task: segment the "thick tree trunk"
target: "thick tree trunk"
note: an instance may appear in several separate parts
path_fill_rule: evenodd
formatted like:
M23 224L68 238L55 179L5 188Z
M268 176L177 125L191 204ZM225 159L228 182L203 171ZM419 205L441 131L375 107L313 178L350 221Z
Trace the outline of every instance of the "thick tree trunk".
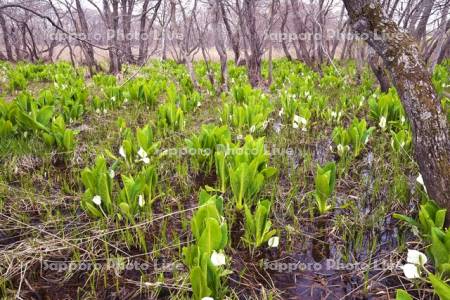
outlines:
M412 127L415 157L424 180L429 196L450 211L450 145L447 121L432 85L431 80L423 61L416 43L411 36L399 30L395 22L386 17L379 2L366 0L343 0L355 32L366 35L368 44L383 58L385 64L391 75L394 84L399 94ZM447 221L450 221L450 214L447 214Z
M215 47L218 53L220 59L221 69L221 76L220 81L221 85L220 86L219 93L223 91L227 90L227 58L226 49L224 43L222 26L221 25L222 15L219 0L210 0L210 4L211 12L213 17L212 19L212 23L214 38Z
M121 60L119 56L118 32L119 26L119 15L118 11L119 7L119 0L110 0L112 1L103 0L103 4L105 17L105 22L108 29L112 34L112 38L108 35L109 59L109 72L113 74L118 74L121 70ZM110 9L109 2L111 2L111 7Z
M131 15L133 11L134 7L134 1L125 0L121 0L121 9L122 31L123 36L121 42L122 45L121 50L123 53L123 60L129 63L134 63L134 58L132 54L131 43L133 42L131 38L131 20L132 16Z
M8 30L4 16L0 13L0 25L3 33L3 37L4 45L6 49L7 58L9 61L13 61L14 60L11 45L9 39L9 35Z
M248 39L249 47L251 52L247 60L248 74L249 79L250 83L253 87L259 86L262 82L261 65L261 61L263 53L262 46L262 42L257 30L256 17L256 5L255 0L244 0L243 5L243 12L245 19L246 35Z

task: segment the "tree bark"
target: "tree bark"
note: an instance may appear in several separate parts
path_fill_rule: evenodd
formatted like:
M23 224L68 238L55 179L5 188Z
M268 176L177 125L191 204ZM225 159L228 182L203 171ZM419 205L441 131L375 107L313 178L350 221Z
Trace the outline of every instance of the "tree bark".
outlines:
M230 23L227 17L225 8L224 4L224 0L217 0L221 10L221 14L225 27L228 37L230 43L234 54L234 60L235 64L238 64L240 57L240 38L239 31L237 31L233 34Z
M4 45L6 49L7 58L9 61L13 61L14 59L12 50L11 45L9 39L9 34L8 30L4 16L0 13L0 25L3 32L3 37Z
M220 60L221 67L221 71L220 86L219 93L223 91L227 90L227 58L226 49L224 43L222 25L221 27L222 14L220 6L219 0L210 0L210 7L212 15L212 23L214 38L215 47L218 53Z
M100 69L96 62L95 58L94 49L92 45L85 43L80 43L88 65L90 75L93 76L96 71L97 73ZM85 36L86 40L89 40L88 36L89 32L89 29L85 14L81 4L80 0L76 0L76 8L80 26L80 29ZM60 21L59 17L58 18Z
M369 64L371 69L375 75L380 85L380 91L384 93L388 92L389 88L390 88L390 84L388 76L382 62L379 61L379 56L374 53L369 56Z
M243 5L243 13L245 16L245 27L246 37L248 40L250 50L250 54L247 63L248 71L248 75L250 83L253 87L259 86L262 82L261 65L261 61L263 53L262 46L262 42L257 30L256 19L256 0L244 0Z
M282 47L286 57L289 61L292 61L292 57L290 53L286 43L286 39L284 37L285 29L288 17L289 9L289 5L287 1L285 4L285 10L283 15L280 29L282 36L281 41Z
M430 76L421 57L417 44L409 34L400 31L396 23L386 17L379 2L366 0L343 0L355 32L366 35L368 44L382 57L400 97L412 127L415 158L417 162L430 198L436 200L439 205L450 210L450 145L447 121L432 84ZM447 222L450 222L450 214L447 214Z

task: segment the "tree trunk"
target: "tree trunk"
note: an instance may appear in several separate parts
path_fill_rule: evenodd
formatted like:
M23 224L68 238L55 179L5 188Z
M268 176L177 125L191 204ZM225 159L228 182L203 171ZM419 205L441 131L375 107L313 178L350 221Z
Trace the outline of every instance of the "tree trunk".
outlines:
M390 85L389 78L384 67L382 62L379 61L379 56L374 53L369 56L369 64L371 69L375 75L380 85L380 88L381 92L385 93L389 91Z
M262 42L257 30L256 19L256 0L244 0L243 5L243 13L245 18L246 36L248 40L250 50L250 54L247 61L248 73L250 84L254 87L259 86L262 82L261 65L262 53L263 55L262 46Z
M221 14L225 27L231 47L233 51L234 55L234 60L235 64L238 64L240 57L240 36L238 30L234 35L231 29L231 27L227 17L225 7L223 1L225 0L217 0L221 10Z
M6 49L7 58L9 61L13 61L14 60L11 45L9 39L9 35L8 30L4 16L0 13L0 25L3 33L3 37L4 45Z
M105 21L108 31L112 34L112 38L108 35L109 59L109 72L113 74L118 74L121 70L121 61L119 57L118 33L119 21L119 15L118 11L119 7L119 0L110 0L112 1L103 0L103 4L105 17ZM109 6L109 2L111 2L111 9Z
M131 15L133 11L134 7L134 1L125 0L121 0L121 12L122 28L122 32L123 36L121 40L121 50L123 53L123 59L128 63L134 63L134 59L132 53L131 45L132 41L131 36Z
M220 59L221 69L221 76L220 81L221 85L220 86L219 93L223 91L227 90L227 57L225 45L224 46L223 32L221 24L222 16L221 10L219 2L221 0L210 0L210 6L213 17L212 20L212 24L214 36L215 47L218 53Z
M394 84L399 94L412 127L415 158L417 162L430 198L436 200L439 205L450 210L450 145L447 121L432 85L430 76L425 66L416 43L410 35L399 30L395 22L386 17L379 2L366 0L343 0L354 30L367 36L367 42L383 59L385 64L391 75ZM450 214L447 214L447 221L450 222Z
M96 62L95 57L94 50L93 46L87 43L80 43L81 46L87 62L90 74L92 77L95 72L94 71L95 68L95 71L99 71L100 69ZM86 37L86 40L89 40L88 36L89 32L89 29L85 14L80 2L80 0L76 0L76 6L78 18L79 19L80 29L85 37ZM71 47L69 44L69 49L72 51L70 48ZM70 43L69 40L68 43Z
M284 37L285 29L288 17L289 9L289 5L286 1L285 5L285 9L282 19L280 30L282 35L280 36L282 37L281 40L282 47L286 57L289 61L292 61L292 57L290 53L286 43L286 39Z

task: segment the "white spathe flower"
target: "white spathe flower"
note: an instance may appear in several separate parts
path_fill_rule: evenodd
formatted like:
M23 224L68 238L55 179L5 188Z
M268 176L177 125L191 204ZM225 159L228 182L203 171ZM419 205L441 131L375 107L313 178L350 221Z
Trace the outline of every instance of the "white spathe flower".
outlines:
M251 133L255 132L256 128L255 125L252 125L250 129L250 133Z
M200 107L202 104L200 101L197 103L197 107Z
M109 172L110 179L111 177L112 179L115 177L115 173L113 169L110 169Z
M214 298L210 297L205 297L201 298L201 300L214 300Z
M274 248L278 247L279 243L279 237L277 236L273 236L275 237L271 237L268 241L268 246Z
M101 196L97 195L96 195L92 198L93 203L99 206L100 206L102 201Z
M142 157L142 161L145 163L143 164L149 164L150 163L150 159L148 157L144 157L143 159Z
M116 101L116 97L114 96L112 96L110 100L113 102L115 102Z
M220 266L225 265L226 261L225 260L225 255L223 253L219 253L215 251L214 250L211 256L211 261L214 266Z
M379 124L380 128L384 129L386 126L386 121L387 121L385 116L382 116L380 119Z
M423 253L419 251L415 250L412 250L408 249L407 258L407 262L413 264L423 266L427 263L427 256Z
M299 124L295 122L294 121L292 125L294 129L296 129L300 126L297 125Z
M145 201L143 195L139 195L138 200L138 204L141 208L142 207L145 205Z
M120 156L121 156L126 159L126 154L124 149L122 145L119 149L119 152Z
M424 183L422 175L421 176L420 172L416 180L418 183L422 185L425 191L426 192L427 192L426 187Z
M400 119L401 123L402 125L405 121L405 117L403 116L402 115Z
M344 151L344 146L342 144L338 144L337 147L338 153L342 154Z
M401 267L401 268L403 271L406 278L411 279L415 279L420 278L420 274L417 266L413 264L406 264L402 266Z
M294 115L294 122L301 124L306 125L308 121L303 117L296 115Z
M335 111L331 111L331 116L332 118L336 118L337 117L337 113Z
M137 153L142 159L148 156L146 151L141 147L140 147Z
M422 185L424 185L424 183L422 175L419 173L418 178L417 176L416 181Z
M282 107L278 114L280 118L282 116L284 112L283 108Z

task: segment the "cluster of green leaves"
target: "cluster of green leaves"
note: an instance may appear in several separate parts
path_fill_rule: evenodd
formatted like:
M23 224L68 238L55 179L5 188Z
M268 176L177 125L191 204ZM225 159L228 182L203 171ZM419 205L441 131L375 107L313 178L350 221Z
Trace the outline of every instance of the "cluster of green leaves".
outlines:
M121 217L123 216L133 223L137 215L142 212L146 212L151 213L151 206L154 201L158 179L156 167L151 165L150 166L144 167L137 177L122 175L123 188L120 192L118 201L118 205L120 209Z
M8 74L9 84L9 91L12 92L12 91L25 90L27 86L27 81L25 77L21 72L17 72L16 70L10 70Z
M199 207L193 216L191 222L191 231L195 240L191 245L183 248L183 261L189 270L189 276L192 288L194 299L199 300L205 297L213 297L216 299L222 299L226 291L225 283L226 277L230 272L223 267L223 262L217 263L212 255L219 255L224 258L223 251L228 242L228 227L223 215L223 201L222 197L209 195L206 191L202 190L199 194Z
M424 204L420 205L418 220L412 218L404 215L394 214L394 217L404 221L416 228L428 245L427 252L433 259L436 270L435 274L428 272L428 277L433 287L436 294L442 299L450 299L450 286L446 282L450 277L450 232L449 228L444 228L445 218L447 211L438 207L432 200L427 200Z
M86 168L82 171L81 176L85 189L84 195L81 200L81 207L93 217L98 217L107 216L113 214L114 210L112 198L112 191L113 179L106 165L106 161L103 156L99 156L96 158L95 165L91 168ZM93 201L96 196L101 197L99 199L97 203Z
M335 187L336 179L336 164L333 162L329 162L323 166L317 165L317 169L315 177L315 197L318 210L319 214L323 214L333 207L329 204L329 200L331 197Z
M216 151L215 156L216 173L219 180L219 185L218 190L224 193L229 185L233 195L235 207L238 211L242 210L245 203L249 205L253 205L252 201L256 195L260 192L267 179L275 175L277 171L274 167L268 167L269 155L264 147L264 138L254 139L251 135L245 137L245 142L243 146L235 145L231 145L228 149Z
M9 103L5 101L2 99L0 99L0 136L1 138L5 138L11 136L15 134L17 129L17 126L14 115L14 111L15 107L13 103Z
M291 94L283 93L280 100L282 109L279 114L287 125L297 128L301 127L305 131L307 126L310 122L312 115L309 102L301 102L295 95Z
M169 103L175 103L179 107L180 107L183 112L187 112L192 111L201 105L201 95L196 91L192 89L188 86L183 88L181 92L178 92L175 84L172 83L167 86L166 90L167 98Z
M244 205L245 210L245 230L244 234L243 241L255 249L260 246L267 241L276 234L276 230L271 229L272 225L270 218L270 214L271 202L268 200L262 200L257 203L254 213L251 212L250 208L246 205Z
M391 88L388 93L379 95L380 94L375 93L370 97L368 101L370 110L370 114L373 120L375 120L383 131L389 127L394 128L402 128L405 122L405 115L403 107L397 94L396 90Z
M191 162L196 170L202 170L206 173L209 173L214 165L215 156L215 152L231 144L231 134L227 126L223 126L219 127L214 125L209 124L207 125L202 125L199 135L195 134L189 139L186 139L185 141L191 155Z
M21 94L16 100L12 109L9 113L11 124L16 125L18 129L26 135L31 132L41 136L48 145L57 147L57 149L63 152L68 153L74 150L75 146L75 142L74 137L76 133L74 130L67 128L64 119L61 115L57 116L55 113L55 107L50 105L44 105L40 103L27 94Z
M184 111L173 102L168 102L161 105L158 110L157 115L157 125L159 130L164 134L170 131L179 131L184 129L185 124Z
M322 66L322 69L323 75L320 80L320 86L325 89L335 90L336 89L341 89L345 84L345 79L339 71L332 65L328 65L326 66Z
M438 95L443 95L443 92L447 90L450 86L450 73L449 69L450 65L450 59L449 59L439 65L436 65L433 71L432 80L433 84Z
M160 142L155 140L154 134L151 125L146 125L142 128L137 128L134 135L131 129L126 127L125 121L120 118L118 122L121 129L121 134L123 139L119 150L119 154L121 158L125 160L127 167L132 168L135 164L135 162L146 164L150 163L150 157L156 154L160 146ZM115 156L111 154L110 156L114 158Z
M45 141L48 145L52 146L56 145L57 149L58 149L66 153L69 153L74 150L75 146L75 141L74 137L76 132L70 129L66 128L65 122L63 116L59 116L54 118L48 131L42 133Z
M66 157L75 149L75 139L76 131L68 128L66 124L81 119L85 111L85 107L88 94L83 78L79 76L69 64L62 63L47 65L35 64L24 64L20 63L14 68L9 68L11 78L17 76L24 79L27 83L33 80L48 81L54 84L48 88L41 90L38 96L34 97L30 94L26 92L19 93L11 103L5 103L2 99L0 105L0 124L2 128L0 131L0 136L13 136L19 134L27 136L31 133L41 138L48 145L54 147L59 151L65 153Z
M268 124L268 118L273 109L273 108L268 98L258 90L255 90L246 84L242 86L238 85L232 88L233 101L225 102L221 111L221 122L232 128L236 129L241 133L245 130L251 133L256 133L264 131Z
M87 167L82 171L81 176L85 189L81 202L81 206L87 213L93 217L100 218L117 217L119 220L124 218L133 223L140 213L145 212L151 213L151 205L155 198L158 180L157 171L155 167L151 165L143 167L136 176L121 175L121 180L124 186L115 195L114 191L115 187L119 187L119 184L114 184L115 176L113 166L108 170L104 156L98 156L96 160L95 165L91 168Z
M360 154L364 146L368 141L370 136L375 128L373 127L367 128L367 124L365 119L359 120L355 118L347 129L341 126L336 127L333 131L333 141L337 146L337 152L340 157L345 157L350 149L350 144L354 155L354 157L358 157Z
M410 130L408 129L401 129L397 132L391 131L391 146L394 151L399 154L403 154L404 152L408 153L411 151L412 141L412 135Z

